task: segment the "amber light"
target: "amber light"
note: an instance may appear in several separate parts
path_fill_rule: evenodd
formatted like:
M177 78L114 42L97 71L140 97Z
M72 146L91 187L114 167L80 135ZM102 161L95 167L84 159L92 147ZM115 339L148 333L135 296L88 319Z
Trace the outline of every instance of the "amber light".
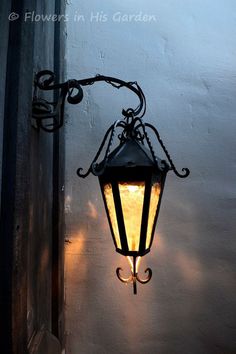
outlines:
M139 249L140 233L141 229L142 213L145 187L144 182L136 183L138 182L128 183L124 183L120 182L118 184L120 195L125 227L127 237L128 247L129 251L138 251Z
M114 200L112 192L112 186L111 184L108 184L104 185L104 194L108 211L110 220L112 226L112 230L115 238L115 244L116 248L121 249L121 245L119 233L118 225Z
M118 185L120 195L122 210L123 214L128 246L129 251L138 251L139 249L140 232L141 226L144 195L144 191L145 187L144 182L139 183L135 182L131 183L119 182ZM104 192L110 218L116 241L116 247L121 249L121 244L116 213L114 200L111 183L104 186Z
M143 211L144 205L145 183L143 182L118 182L118 186L120 197L126 235L129 252L138 252L139 250L141 237L145 237L146 241L145 244L147 250L150 247L151 239L160 192L160 186L157 182L152 186L147 226L146 235L141 235L141 228ZM121 238L119 232L118 222L112 189L112 185L110 183L104 185L104 194L110 220L115 239L115 244L117 249L121 250Z
M127 256L127 259L130 266L131 272L134 272L134 266L133 259L129 256ZM141 260L141 257L137 257L136 262L136 272L138 273L139 268Z

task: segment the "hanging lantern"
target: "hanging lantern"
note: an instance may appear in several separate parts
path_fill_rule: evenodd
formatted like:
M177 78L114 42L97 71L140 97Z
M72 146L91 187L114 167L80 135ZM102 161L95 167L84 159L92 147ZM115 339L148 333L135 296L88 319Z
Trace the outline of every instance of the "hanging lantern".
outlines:
M186 168L183 175L179 174L176 170L170 157L161 140L157 131L152 125L143 123L141 119L133 116L123 121L114 123L109 129L106 134L100 149L87 174L83 175L80 168L77 172L80 177L84 177L90 172L98 176L106 212L114 244L117 252L127 257L131 267L131 274L128 278L124 278L121 274L121 268L117 268L116 273L118 277L122 282L127 283L132 282L135 295L137 292L137 281L143 284L148 282L151 278L152 272L150 268L146 268L147 277L143 279L138 275L138 269L141 257L149 252L153 241L157 219L160 208L163 191L167 172L171 169L181 177L185 177L189 172ZM155 156L150 140L147 134L146 126L153 130L166 153L171 166L165 161ZM122 131L118 136L120 141L118 146L111 152L110 151L115 131L121 127ZM104 159L99 163L95 163L109 135L110 137Z
M103 172L99 175L99 179L106 211L116 251L125 256L133 257L132 268L132 279L135 293L136 293L136 280L142 281L138 276L136 263L139 257L143 256L149 252L152 243L157 219L168 166L166 163L159 160L156 164L149 151L140 142L133 138L129 137L126 141L120 144L108 157ZM116 271L119 279L126 282L126 280L120 276L120 268ZM151 279L151 271L148 269L149 275L145 282ZM102 167L98 166L99 170ZM100 164L103 166L104 162Z

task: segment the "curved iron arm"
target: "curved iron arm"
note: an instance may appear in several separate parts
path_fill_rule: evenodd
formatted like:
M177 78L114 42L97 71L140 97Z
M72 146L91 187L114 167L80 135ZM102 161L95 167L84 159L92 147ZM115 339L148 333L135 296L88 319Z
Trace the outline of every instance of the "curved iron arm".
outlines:
M83 90L81 86L86 86L94 84L96 82L105 82L118 89L122 87L126 87L137 95L139 99L139 104L135 109L131 108L123 109L122 113L126 119L139 115L142 118L146 111L146 101L145 96L140 86L135 82L127 82L113 77L101 75L97 75L94 77L78 80L74 79L61 83L54 84L55 75L52 71L44 70L39 72L35 75L34 84L33 110L32 115L36 120L38 127L48 132L53 132L59 129L64 124L64 109L66 96L69 104L79 104L83 98ZM50 102L44 99L38 97L38 90L46 91L55 90L60 90L59 94L59 98L57 102ZM52 123L43 124L44 120L52 119ZM73 95L74 90L78 91Z

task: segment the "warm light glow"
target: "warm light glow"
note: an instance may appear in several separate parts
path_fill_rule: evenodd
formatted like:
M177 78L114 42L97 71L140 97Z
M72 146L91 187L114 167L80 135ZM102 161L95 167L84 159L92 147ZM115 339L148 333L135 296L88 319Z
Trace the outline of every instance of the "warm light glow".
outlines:
M139 251L140 236L142 219L143 208L145 188L145 182L119 182L118 185L125 227L128 246L129 251ZM117 248L121 249L121 243L114 199L111 184L106 184L104 187L104 193L107 206L116 242ZM149 213L148 219L146 243L146 249L150 247L151 237L160 194L160 183L154 183L151 190Z
M142 216L144 196L145 186L145 182L139 182L127 183L122 182L118 183L120 195L122 208L126 232L129 251L139 251L139 246L140 236Z
M136 272L138 273L139 268L141 260L141 257L137 257L136 262Z
M128 191L130 192L134 192L138 191L138 188L140 188L136 185L127 185Z
M111 184L108 184L104 185L104 193L108 210L112 227L114 234L117 248L121 249L121 244L119 234L117 219L116 214L115 206L113 197L112 188Z
M153 228L154 220L156 213L156 211L158 204L160 193L160 185L157 183L156 183L152 186L150 204L149 211L148 224L147 233L146 244L146 248L149 248L150 246L152 232Z
M98 213L96 208L94 204L89 200L88 203L88 216L94 219L97 219L98 217Z
M130 265L131 271L132 273L133 271L133 258L129 256L127 256L128 261ZM141 258L141 257L137 257L136 260L136 272L137 274L139 269Z
M82 260L85 250L85 243L87 238L85 232L81 230L82 231L75 232L70 234L70 236L69 240L67 240L65 248L65 271L67 275L68 273L68 280L72 275L73 274L78 274L78 269L80 269L80 276L83 277L83 274L87 273L86 272L86 263L83 259L83 262Z

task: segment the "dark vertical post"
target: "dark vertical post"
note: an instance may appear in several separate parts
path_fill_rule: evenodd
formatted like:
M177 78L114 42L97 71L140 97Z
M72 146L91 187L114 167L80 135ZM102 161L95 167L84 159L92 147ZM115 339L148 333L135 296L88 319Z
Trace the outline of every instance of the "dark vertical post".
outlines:
M63 283L64 275L64 209L64 195L63 191L64 185L64 129L62 128L58 131L54 132L53 141L53 198L52 223L53 227L52 242L52 333L62 341L63 341L63 334L64 330L63 323L64 322L63 307L64 296L63 293L64 287ZM54 71L58 80L62 80L63 64L61 67L61 61L63 61L63 52L64 48L61 42L63 22L58 21L55 22L54 43ZM55 14L60 15L63 10L61 0L55 0ZM57 101L58 95L56 91L54 98Z
M27 247L29 204L29 165L30 121L32 86L33 60L33 24L24 22L24 13L27 5L31 8L34 2L12 0L10 12L15 12L19 15L19 19L9 22L9 30L7 59L3 137L2 185L1 196L0 250L0 277L1 281L0 292L0 315L1 353L27 353ZM10 13L5 10L4 15L8 17Z

